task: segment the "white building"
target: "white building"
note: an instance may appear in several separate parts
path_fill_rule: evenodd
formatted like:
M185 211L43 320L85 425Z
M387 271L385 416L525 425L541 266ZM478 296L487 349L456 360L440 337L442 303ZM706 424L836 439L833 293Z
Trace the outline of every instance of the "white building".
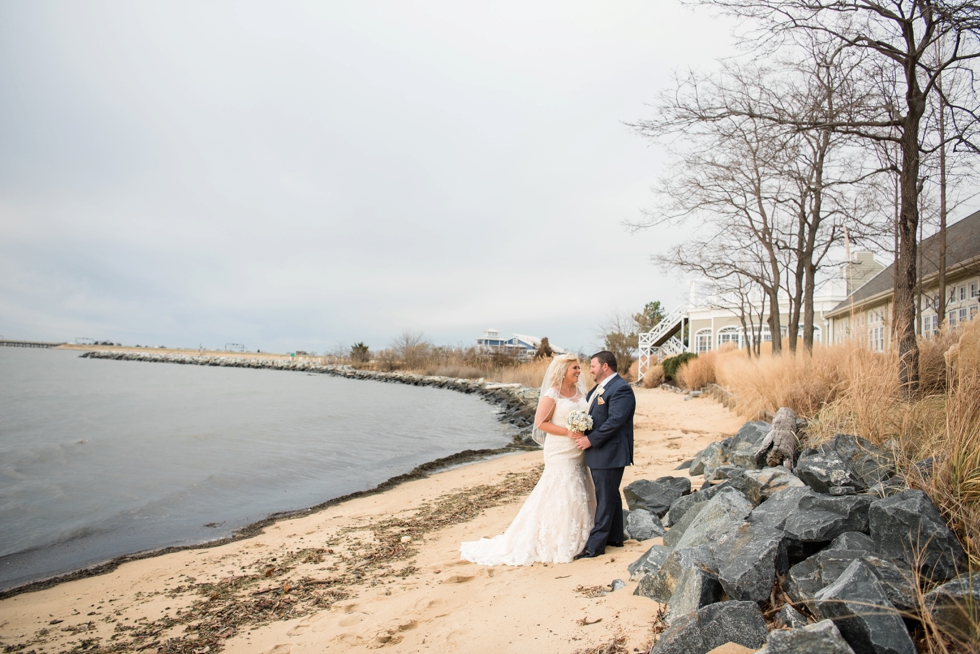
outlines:
M501 352L517 358L525 359L534 357L541 344L541 338L514 333L510 339L505 339L500 336L499 330L489 327L477 341L478 348L487 353ZM555 354L565 354L566 350L553 344L548 343Z

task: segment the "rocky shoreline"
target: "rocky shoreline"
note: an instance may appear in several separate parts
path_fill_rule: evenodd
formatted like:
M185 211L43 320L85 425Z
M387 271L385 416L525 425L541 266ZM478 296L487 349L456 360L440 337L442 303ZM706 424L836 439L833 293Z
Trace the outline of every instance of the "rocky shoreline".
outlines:
M937 624L945 635L965 642L973 639L976 619L967 609L980 603L980 577L971 576L968 556L929 497L900 479L891 453L859 437L844 434L790 458L787 465L766 466L765 449L778 425L749 421L733 437L713 444L682 466L692 476L704 475L704 486L692 492L690 478L671 476L635 481L623 490L629 507L625 537L640 540L661 537L663 545L655 545L627 568L631 579L639 581L635 593L666 605L665 628L650 654L703 654L730 641L767 654L808 651L841 654L915 654L914 637L921 637L923 625ZM931 472L925 461L919 471Z
M325 364L306 359L299 360L229 356L207 356L167 353L95 351L82 353L79 358L103 359L223 367L282 370L331 375L337 377L440 388L468 394L476 394L489 403L500 408L499 420L522 430L514 436L512 448L535 449L539 447L530 437L530 430L540 393L539 389L533 389L515 384L507 384L441 376L431 376L407 373L360 370L348 365Z

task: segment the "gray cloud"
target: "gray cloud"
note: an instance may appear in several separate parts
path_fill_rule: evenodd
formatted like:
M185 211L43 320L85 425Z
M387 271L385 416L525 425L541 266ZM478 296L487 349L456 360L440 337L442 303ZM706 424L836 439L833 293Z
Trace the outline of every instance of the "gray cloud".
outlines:
M471 342L485 326L547 336L568 347L589 347L601 316L660 298L671 305L685 295L679 283L662 277L647 263L649 254L680 235L662 232L629 236L620 225L647 204L660 156L621 124L644 116L674 67L708 64L728 48L728 26L670 3L515 3L476 7L461 3L220 3L0 3L0 226L0 331L6 336L59 339L87 336L136 343L218 347L231 340L262 349L320 348L360 339L381 347L403 329L422 330L440 342Z

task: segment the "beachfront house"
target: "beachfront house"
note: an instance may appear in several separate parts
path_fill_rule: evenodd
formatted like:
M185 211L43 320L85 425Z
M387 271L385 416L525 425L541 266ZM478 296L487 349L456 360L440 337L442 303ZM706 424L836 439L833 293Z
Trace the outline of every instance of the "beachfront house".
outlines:
M483 333L481 337L477 339L477 345L480 350L487 354L499 353L521 359L533 358L541 344L541 339L537 337L519 334L514 334L511 338L505 339L501 337L499 330L492 328L487 328ZM550 343L551 348L555 354L563 354L567 351Z
M685 352L704 353L732 343L740 349L755 343L771 342L773 337L765 320L769 313L762 294L756 291L743 297L719 291L715 285L704 280L691 283L688 301L667 314L653 330L639 335L638 374L640 378L659 360ZM842 266L838 276L825 281L814 295L814 342L836 342L835 325L829 314L844 301L850 294L880 273L885 267L869 252L858 252L849 262ZM785 338L790 320L788 297L780 302L781 338ZM798 333L802 338L802 317Z
M866 339L871 350L882 351L890 347L893 341L892 326L894 303L894 265L889 265L828 312L827 317L831 322L835 343L851 338ZM945 317L950 329L974 319L980 314L980 210L948 226L946 230L946 283L943 292L946 300ZM942 321L938 313L940 238L938 234L925 238L919 245L918 277L920 290L916 295L917 331L928 338L936 334Z

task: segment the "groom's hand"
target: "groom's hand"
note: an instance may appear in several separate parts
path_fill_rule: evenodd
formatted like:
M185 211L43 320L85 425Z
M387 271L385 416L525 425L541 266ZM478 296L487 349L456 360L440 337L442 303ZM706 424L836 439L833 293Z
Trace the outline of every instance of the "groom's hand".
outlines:
M576 438L576 446L581 450L585 450L591 447L591 444L587 436L582 436Z

